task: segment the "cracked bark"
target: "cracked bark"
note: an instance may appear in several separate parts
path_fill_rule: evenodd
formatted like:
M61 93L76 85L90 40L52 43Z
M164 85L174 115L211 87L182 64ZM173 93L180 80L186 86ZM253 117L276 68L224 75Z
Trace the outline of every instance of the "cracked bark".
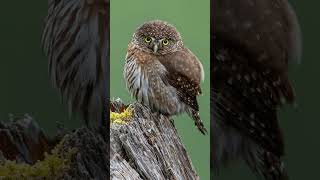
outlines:
M126 180L132 180L145 179L156 180L168 179L172 180L179 179L191 180L199 178L183 145L177 131L174 126L171 120L164 116L151 113L149 109L135 102L132 106L134 110L134 114L130 121L123 125L111 124L109 133L109 129L103 128L98 129L90 128L79 128L71 132L61 131L53 138L48 138L33 118L27 115L23 117L17 117L6 123L0 121L0 164L6 159L32 164L38 160L42 160L44 152L49 152L56 144L62 140L62 145L59 150L62 154L72 148L76 148L77 152L71 159L70 169L56 177L51 177L48 179L99 179ZM124 105L119 101L113 101L110 109L117 111L123 109ZM110 150L109 147L109 139L110 141Z
M110 133L110 145L111 150L110 154L111 162L110 160L111 179L115 180L144 179L156 180L167 179L173 180L178 179L184 179L188 180L199 179L199 178L183 145L176 129L170 119L162 115L154 114L147 108L137 103L131 105L134 110L134 114L130 122L124 125L111 124Z

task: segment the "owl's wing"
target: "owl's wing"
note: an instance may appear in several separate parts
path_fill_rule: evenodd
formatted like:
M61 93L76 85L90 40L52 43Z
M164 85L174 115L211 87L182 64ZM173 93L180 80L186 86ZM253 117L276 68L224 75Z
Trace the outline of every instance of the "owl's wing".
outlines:
M287 1L256 1L252 4L233 0L225 0L223 1L214 1L215 14L212 18L214 25L213 32L214 38L210 39L214 44L214 51L212 87L218 96L214 100L220 108L213 109L218 113L222 120L228 123L242 133L246 133L250 137L258 144L278 155L283 155L283 142L277 118L277 109L282 103L294 101L294 93L288 79L288 60L301 55L293 53L294 50L300 51L299 31L295 16L293 16ZM271 12L267 19L264 12ZM242 116L243 121L240 121L238 116ZM232 118L232 112L237 115ZM292 46L288 42L292 42Z
M109 43L109 19L107 18L109 14L109 0L49 0L49 7L42 39L44 50L49 60L49 71L53 84L60 92L63 98L68 103L70 112L80 112L88 125L88 120L92 120L96 121L103 120L105 105L109 89L108 87L108 59L109 53L108 49Z
M247 143L249 139L259 146L259 152L253 151L248 147L243 148L243 152L249 152L249 154L242 155L253 169L266 176L272 174L283 173L281 167L283 166L280 158L284 153L284 145L282 133L278 123L277 112L279 106L286 102L292 102L294 98L293 90L285 74L279 74L267 68L263 68L250 63L250 58L242 51L240 47L235 48L228 46L226 41L219 43L219 40L215 39L214 57L213 61L214 65L212 70L211 87L211 98L213 117L217 124L221 123L225 126L238 132L248 138L244 143ZM276 171L268 172L268 168L275 168ZM258 69L265 69L260 71Z
M166 68L167 72L165 78L170 85L176 88L179 94L180 99L185 103L195 110L199 112L199 109L196 97L201 93L200 82L203 77L203 69L201 64L197 58L187 49L183 49L183 50L163 56L159 60L164 67Z
M214 54L218 55L214 59L214 65L212 82L212 91L211 91L214 102L214 107L215 116L227 124L235 128L239 131L246 134L259 144L270 151L278 155L283 155L283 142L277 119L277 106L281 104L281 98L291 99L291 88L288 84L282 84L278 86L274 86L275 80L269 75L258 71L248 63L246 58L230 48L216 48L219 50ZM290 94L288 97L286 93ZM217 46L217 41L215 41Z
M284 146L282 134L278 123L277 110L284 102L293 102L295 97L288 78L288 62L298 60L301 55L301 44L299 24L294 13L287 0L265 0L249 1L227 0L220 1L214 0L211 4L213 9L211 19L214 27L211 36L213 61L211 71L212 75L211 82L211 110L212 124L215 129L212 136L215 142L222 141L213 148L214 162L219 166L223 166L226 161L237 158L243 158L255 173L262 175L267 179L288 179L281 159L284 153ZM232 146L232 150L227 149ZM219 155L216 150L220 150Z

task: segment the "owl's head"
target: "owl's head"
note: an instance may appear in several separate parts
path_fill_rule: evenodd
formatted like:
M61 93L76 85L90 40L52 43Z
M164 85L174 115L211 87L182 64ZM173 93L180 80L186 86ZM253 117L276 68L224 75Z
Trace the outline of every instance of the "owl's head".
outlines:
M144 51L150 53L158 55L161 55L174 52L180 50L183 46L182 40L180 35L179 33L174 26L171 25L166 22L158 20L154 20L156 21L150 21L143 24L137 29L133 36L132 42L135 44Z

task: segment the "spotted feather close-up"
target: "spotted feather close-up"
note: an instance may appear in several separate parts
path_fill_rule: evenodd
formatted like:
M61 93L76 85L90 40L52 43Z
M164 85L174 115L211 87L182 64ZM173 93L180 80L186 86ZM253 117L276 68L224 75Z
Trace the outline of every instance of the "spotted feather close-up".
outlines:
M300 28L295 13L286 0L264 0L250 1L228 0L214 0L212 4L212 23L213 31L211 35L213 65L211 69L211 94L212 142L211 146L212 156L212 168L217 172L227 164L231 164L232 161L242 159L248 164L255 174L268 180L287 180L288 176L283 159L285 152L284 141L281 129L279 125L278 111L280 107L287 103L293 103L295 99L295 94L288 75L288 63L300 61L301 51Z

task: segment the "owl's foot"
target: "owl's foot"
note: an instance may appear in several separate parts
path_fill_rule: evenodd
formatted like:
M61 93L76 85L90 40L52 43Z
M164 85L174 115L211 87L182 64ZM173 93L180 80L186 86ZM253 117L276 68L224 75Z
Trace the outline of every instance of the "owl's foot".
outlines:
M175 127L174 121L171 115L167 114L161 114L159 111L159 117L160 119L162 115L163 116L167 118L174 127Z
M173 127L174 126L175 128L174 120L172 118L168 117Z

